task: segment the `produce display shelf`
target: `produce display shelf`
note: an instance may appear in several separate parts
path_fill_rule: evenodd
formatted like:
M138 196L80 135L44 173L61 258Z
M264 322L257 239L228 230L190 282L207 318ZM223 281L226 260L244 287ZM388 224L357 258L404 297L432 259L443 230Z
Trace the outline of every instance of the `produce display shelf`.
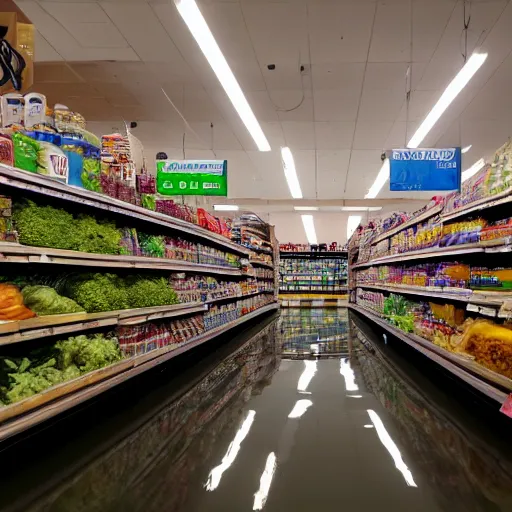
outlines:
M441 217L443 222L450 221L465 216L474 212L479 211L506 204L512 202L512 196L510 190L507 190L493 196L480 199L456 210L451 212L442 214Z
M414 295L445 299L482 305L484 306L501 307L506 301L512 301L512 293L483 291L479 290L469 290L459 289L459 293L432 290L427 287L411 286L389 285L357 284L358 288L370 289Z
M450 352L421 337L414 334L406 333L388 323L374 312L367 308L350 303L348 307L361 314L410 346L414 348L482 393L501 404L503 404L512 390L512 380L487 369L473 361L468 357ZM508 392L503 391L505 388Z
M90 253L67 250L25 246L13 243L0 242L0 263L35 263L50 264L73 265L93 267L122 268L165 270L181 272L199 272L203 274L242 276L241 270L237 268L203 264L163 258L144 257L124 255L111 255Z
M78 313L43 316L25 320L0 323L0 345L5 345L57 335L75 333L107 326L122 325L134 325L160 319L188 315L194 313L206 311L206 306L198 302L193 303L122 310L98 313Z
M0 440L3 440L36 425L110 389L119 384L175 357L263 314L279 308L277 302L262 307L220 327L213 329L191 339L187 343L177 346L169 346L123 360L113 365L89 373L80 377L52 387L40 393L13 404L0 408Z
M490 249L479 243L472 244L466 244L458 246L433 249L426 249L382 257L362 263L358 263L352 266L352 269L363 268L390 263L410 260L436 258L438 257L463 255L473 253L481 253L486 252L486 249ZM496 252L495 250L488 252Z
M218 246L222 246L227 251L246 256L249 254L249 249L233 242L223 236L186 221L140 207L100 193L89 191L85 189L64 184L42 175L37 174L0 164L0 184L73 202L135 218L194 236Z
M263 267L268 268L273 270L275 265L264 262L256 260L250 260L250 264Z
M374 245L384 240L393 236L403 230L413 226L428 219L441 212L443 208L443 204L439 204L424 212L420 215L405 222L377 236L371 243Z

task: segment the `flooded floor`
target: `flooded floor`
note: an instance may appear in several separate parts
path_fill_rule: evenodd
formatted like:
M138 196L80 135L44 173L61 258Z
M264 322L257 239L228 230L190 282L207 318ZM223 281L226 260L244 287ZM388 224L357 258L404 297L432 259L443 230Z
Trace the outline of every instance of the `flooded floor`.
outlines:
M384 343L382 336L359 316L344 309L288 310L221 344L213 352L187 357L165 370L138 381L98 403L3 450L0 511L47 512L102 511L165 512L324 511L512 511L512 464L505 422L485 402L464 389L397 342Z

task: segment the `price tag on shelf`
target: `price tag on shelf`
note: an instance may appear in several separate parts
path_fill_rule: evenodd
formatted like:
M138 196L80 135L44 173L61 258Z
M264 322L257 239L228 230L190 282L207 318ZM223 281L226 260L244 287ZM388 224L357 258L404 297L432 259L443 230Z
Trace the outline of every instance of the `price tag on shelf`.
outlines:
M497 310L491 307L480 306L475 304L468 303L466 310L469 311L476 312L486 316L492 317L496 317L497 315Z
M503 318L508 318L512 317L512 299L508 299L503 302L503 303L500 308L498 315L498 317Z
M502 405L500 409L500 412L511 418L512 418L512 394L509 394L508 396Z

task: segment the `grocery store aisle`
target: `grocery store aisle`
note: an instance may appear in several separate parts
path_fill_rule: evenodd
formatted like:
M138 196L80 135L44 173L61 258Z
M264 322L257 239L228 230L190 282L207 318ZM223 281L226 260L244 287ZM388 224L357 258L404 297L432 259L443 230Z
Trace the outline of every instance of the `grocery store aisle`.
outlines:
M31 449L42 442L41 436L26 440L0 455L25 457L18 469L5 471L8 460L2 459L5 476L0 479L1 511L46 512L69 511L200 512L265 510L270 512L407 510L424 511L503 511L512 509L512 465L496 424L485 424L443 391L444 377L435 375L436 387L430 382L429 368L419 368L413 354L401 352L396 344L385 345L362 318L345 310L290 310L283 310L280 319L270 319L228 341L213 354L204 354L200 362L190 359L171 370L137 382L127 405L116 407L112 399L101 415L94 407L87 413L94 426L73 430L67 425L50 427L45 435L53 440L46 457L30 457ZM153 385L151 393L139 393L143 383Z

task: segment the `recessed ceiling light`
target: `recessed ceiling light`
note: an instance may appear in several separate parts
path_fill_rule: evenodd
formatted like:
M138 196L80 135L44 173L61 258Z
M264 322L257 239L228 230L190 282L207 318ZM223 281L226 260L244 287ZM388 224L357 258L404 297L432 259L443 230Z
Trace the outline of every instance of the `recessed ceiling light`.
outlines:
M287 147L281 147L281 152L283 168L286 180L291 194L294 199L300 199L303 197L295 166L294 159L291 150Z
M467 152L471 149L472 145L469 145L461 149L461 153L463 154Z
M210 30L195 1L196 0L175 0L175 4L179 12L216 75L229 98L260 151L270 151L271 147L262 130L236 79Z
M475 175L478 172L485 166L485 161L482 157L481 159L474 163L471 167L461 173L461 182L463 182Z
M488 55L487 53L473 53L459 72L446 88L442 95L421 124L411 139L408 144L408 148L417 148L421 143L445 111L484 63Z
M372 199L376 197L386 182L389 178L390 174L390 162L387 157L382 165L380 170L374 182L368 192L365 196L365 199Z
M318 244L314 223L313 215L301 215L302 220L307 239L309 244L314 245Z
M309 206L294 206L294 210L297 211L318 211L319 209L319 207Z
M347 221L347 240L349 240L352 235L359 225L362 219L362 217L357 215L350 215Z
M239 209L240 208L236 205L222 205L218 204L220 205L214 205L214 210L219 211L238 211Z

